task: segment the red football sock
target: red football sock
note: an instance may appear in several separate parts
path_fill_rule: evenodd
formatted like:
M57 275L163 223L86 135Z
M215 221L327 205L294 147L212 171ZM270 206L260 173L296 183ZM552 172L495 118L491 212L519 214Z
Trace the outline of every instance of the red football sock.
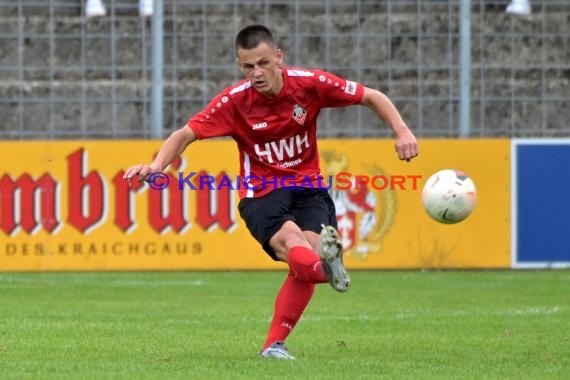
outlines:
M295 246L289 250L288 257L288 263L292 273L296 278L309 283L324 283L328 281L324 272L320 258L313 250L302 246Z
M273 343L279 341L284 341L295 326L309 302L313 294L315 285L311 283L295 278L291 270L289 273L278 294L275 302L275 306L273 318L263 350Z

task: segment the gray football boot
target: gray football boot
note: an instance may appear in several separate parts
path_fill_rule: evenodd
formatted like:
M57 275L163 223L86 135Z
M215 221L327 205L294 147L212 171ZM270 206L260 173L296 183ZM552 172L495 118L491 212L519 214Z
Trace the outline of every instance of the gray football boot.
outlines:
M324 225L320 234L320 250L319 254L321 258L327 279L332 287L339 292L344 292L348 290L350 285L350 278L343 265L343 247L338 232L334 227Z
M266 358L273 358L283 360L293 360L296 358L289 354L289 353L283 342L274 342L268 347L266 349L259 353L259 356Z

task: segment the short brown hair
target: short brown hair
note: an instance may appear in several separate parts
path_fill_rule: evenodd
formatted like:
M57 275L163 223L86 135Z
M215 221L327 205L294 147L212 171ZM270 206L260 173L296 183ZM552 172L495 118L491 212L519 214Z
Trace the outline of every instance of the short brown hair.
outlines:
M239 48L244 49L252 49L256 47L261 43L264 42L270 47L275 48L276 46L275 41L271 32L268 28L262 25L251 25L244 28L238 33L236 37L235 43L236 53Z

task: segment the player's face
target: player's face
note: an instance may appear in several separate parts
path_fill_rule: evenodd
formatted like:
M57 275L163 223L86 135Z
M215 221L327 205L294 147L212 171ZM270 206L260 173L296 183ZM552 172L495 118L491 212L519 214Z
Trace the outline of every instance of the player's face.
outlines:
M278 49L272 48L263 42L253 49L237 49L237 56L238 64L246 79L250 80L254 88L264 95L269 96L275 96L279 93L283 86L283 82L282 73L280 68L283 58L283 53Z

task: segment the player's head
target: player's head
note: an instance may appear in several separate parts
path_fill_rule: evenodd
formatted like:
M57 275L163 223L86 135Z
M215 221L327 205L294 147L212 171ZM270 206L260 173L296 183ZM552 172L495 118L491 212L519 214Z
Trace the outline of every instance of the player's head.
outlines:
M254 88L263 94L269 96L277 95L283 84L282 76L280 67L283 60L283 52L278 48L271 32L267 27L260 25L250 25L241 30L237 35L235 40L237 61L239 68L246 78L251 81Z

